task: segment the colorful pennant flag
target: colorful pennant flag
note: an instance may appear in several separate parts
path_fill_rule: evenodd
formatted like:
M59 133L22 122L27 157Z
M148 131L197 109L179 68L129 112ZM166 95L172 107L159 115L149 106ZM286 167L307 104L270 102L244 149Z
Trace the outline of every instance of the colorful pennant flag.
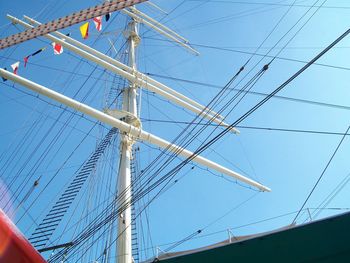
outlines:
M97 30L97 31L101 31L102 29L102 17L101 16L93 18L93 21Z
M83 39L87 39L88 37L89 22L86 23L81 26L80 27L80 31L83 38Z
M52 44L54 52L55 55L59 55L63 53L63 48L60 44L53 42Z
M24 58L24 67L26 67L26 65L29 59L29 57L34 56L43 51L47 48L45 47L42 48L29 55Z
M30 55L25 57L24 58L24 66L25 68L29 59Z
M89 35L89 22L86 22L86 23L80 26L80 31L83 38L83 39L87 39ZM97 30L100 31L102 30L102 16L98 16L98 17L93 18L93 21ZM54 55L58 55L63 53L63 48L60 44L53 42L52 44L54 51ZM46 49L46 47L44 47L27 56L23 58L24 63L24 67L26 67L30 57L34 56L38 54ZM13 70L14 74L17 74L20 62L19 61L11 65L11 67ZM105 21L109 20L111 16L111 13L109 13L105 15ZM72 34L68 33L65 35L69 36ZM7 80L3 78L3 82Z
M40 49L30 55L30 56L34 56L43 51L47 48L45 47L44 47Z
M17 75L17 73L19 66L20 62L19 61L11 65L12 70L13 68L13 73Z
M3 77L2 78L3 82L7 81L7 79ZM6 66L4 69L5 70L7 70Z

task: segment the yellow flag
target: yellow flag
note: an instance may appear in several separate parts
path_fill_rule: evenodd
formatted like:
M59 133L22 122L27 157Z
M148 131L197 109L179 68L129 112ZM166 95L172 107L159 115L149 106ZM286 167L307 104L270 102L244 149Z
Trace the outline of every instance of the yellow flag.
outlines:
M81 26L80 27L80 31L83 38L83 39L87 39L88 37L89 22L87 22Z

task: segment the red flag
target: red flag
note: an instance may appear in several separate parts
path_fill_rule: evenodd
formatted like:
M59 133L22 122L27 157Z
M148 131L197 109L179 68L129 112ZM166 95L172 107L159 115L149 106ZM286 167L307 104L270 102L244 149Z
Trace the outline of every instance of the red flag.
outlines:
M54 52L55 55L59 55L63 53L63 48L60 44L53 42L52 44Z
M13 73L17 75L17 73L19 66L20 62L19 61L11 65L12 70L13 68Z
M102 17L101 16L93 18L93 21L97 30L97 31L101 31L102 29Z
M25 58L24 56L24 67L26 67L28 60L30 56L26 56Z
M46 47L44 47L40 49L29 55L25 57L24 58L24 66L25 68L27 64L30 57L34 56L38 54L46 49Z

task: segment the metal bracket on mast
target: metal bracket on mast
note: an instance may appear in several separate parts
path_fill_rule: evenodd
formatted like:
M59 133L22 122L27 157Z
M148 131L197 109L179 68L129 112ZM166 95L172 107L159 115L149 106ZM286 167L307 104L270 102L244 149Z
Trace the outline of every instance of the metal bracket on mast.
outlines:
M115 118L125 122L137 128L141 129L142 125L140 119L136 116L126 111L115 109L105 109L104 112L109 115Z
M141 39L140 38L137 32L136 32L132 30L128 29L123 32L124 37L127 39L131 37L133 40L136 48L139 44Z

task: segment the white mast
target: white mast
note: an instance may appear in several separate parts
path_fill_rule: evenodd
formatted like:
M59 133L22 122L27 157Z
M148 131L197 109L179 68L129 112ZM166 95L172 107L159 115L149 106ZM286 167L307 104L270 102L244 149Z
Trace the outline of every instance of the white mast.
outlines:
M118 219L117 242L117 263L132 263L131 225L131 203L130 205L131 197L131 174L130 169L132 154L132 148L135 141L133 137L130 133L125 132L121 133L120 152L120 163L118 179L118 198L119 202L118 207L126 206L126 208ZM123 110L135 118L137 118L136 90L138 87L135 81L130 81L129 86L124 89L123 96ZM129 66L136 71L135 51L140 39L137 32L137 23L133 18L128 25L126 36L128 38L129 48Z
M224 174L231 176L263 191L271 191L263 185L190 151L147 132L142 130L137 108L136 95L137 89L141 86L155 91L159 94L201 116L205 115L209 119L224 127L229 127L232 132L237 133L239 132L225 123L220 115L162 84L137 71L135 55L136 48L140 40L137 30L138 23L143 23L194 53L197 52L186 43L182 42L183 38L169 29L132 7L131 12L124 10L132 19L129 24L125 35L129 43L129 62L127 66L77 41L58 32L53 32L57 37L50 34L43 36L53 41L59 43L66 48L84 57L129 80L129 85L124 89L122 110L108 109L102 112L31 81L0 68L0 76L18 83L30 89L46 96L117 128L120 132L120 160L118 182L118 202L117 207L122 207L123 211L118 219L117 238L117 253L116 262L121 263L132 263L131 218L131 171L130 167L132 156L132 146L139 139L154 144L170 151L175 152L179 155ZM14 17L7 15L14 22L28 28L32 26ZM25 18L35 24L41 24L30 18ZM176 42L173 38L178 38Z

